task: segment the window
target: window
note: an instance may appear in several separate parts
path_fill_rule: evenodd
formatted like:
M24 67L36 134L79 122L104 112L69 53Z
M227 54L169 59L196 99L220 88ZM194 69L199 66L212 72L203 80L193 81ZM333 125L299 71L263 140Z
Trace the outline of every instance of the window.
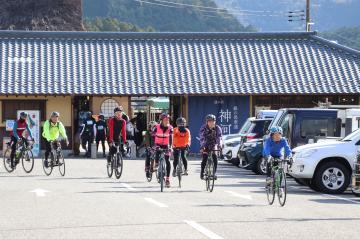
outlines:
M111 117L113 114L114 108L119 107L119 105L117 101L113 99L108 99L104 101L101 106L101 113L104 114L105 117Z
M288 139L292 138L290 136L292 128L293 118L293 114L287 114L282 122L280 126L282 127L283 131L283 136L287 138Z
M335 132L336 130L335 123L336 125L335 119L302 119L300 129L301 127L301 137L304 138L310 138L318 136L325 137L331 137L335 136Z
M27 99L29 100L3 100L1 101L2 105L2 122L9 119L17 119L17 111L20 110L38 110L40 111L40 115L41 121L45 121L46 119L46 100L31 100Z

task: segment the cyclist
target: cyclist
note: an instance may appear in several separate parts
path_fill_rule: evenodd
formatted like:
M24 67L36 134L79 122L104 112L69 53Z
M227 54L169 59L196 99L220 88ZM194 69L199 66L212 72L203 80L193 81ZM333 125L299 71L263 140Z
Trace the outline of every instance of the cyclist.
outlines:
M91 144L93 143L94 139L94 126L96 122L92 116L92 114L89 110L89 112L86 112L86 119L83 121L82 126L83 127L80 134L82 141L82 148L86 150L86 154L85 156L89 158L91 155Z
M145 168L146 176L149 177L150 177L150 165L151 149L154 145L154 138L152 135L152 129L156 126L156 122L154 121L150 121L148 125L148 127L147 131L145 131L144 139L144 143L146 148L146 153Z
M111 117L108 121L108 134L109 154L106 161L111 164L111 159L112 155L116 154L117 150L115 146L120 144L120 149L122 153L124 153L124 149L123 144L127 143L126 142L126 122L122 117L122 111L119 107L115 107L117 108L114 108L114 117Z
M99 119L94 126L95 137L96 143L96 148L98 152L99 143L101 142L102 144L103 153L103 157L106 157L105 150L106 131L107 127L104 115L100 114L99 117Z
M155 138L155 144L156 146L161 148L167 150L166 155L165 153L166 167L166 172L165 185L166 187L170 187L170 177L169 179L171 169L170 158L171 151L173 140L173 128L170 124L170 116L166 113L162 113L160 116L160 123L156 125L153 129L152 134ZM156 156L155 158L157 163L159 162L160 154L159 152L156 152Z
M280 158L282 155L282 151L284 148L285 154L285 158L289 158L293 155L292 154L290 147L286 139L287 138L282 137L283 131L281 127L279 126L272 126L270 130L270 137L264 141L263 157L267 160L267 179L266 181L268 186L271 182L271 166L269 162L270 157L276 158Z
M191 143L191 137L190 130L185 127L186 125L186 119L182 117L181 117L176 120L176 124L177 126L174 130L174 139L173 146L174 150L173 155L174 159L173 164L173 171L172 176L175 177L176 175L176 169L178 162L180 158L180 156L184 166L185 171L183 175L188 175L188 165L186 155Z
M28 113L26 112L21 112L20 115L19 119L14 123L13 130L11 136L11 140L10 144L12 149L10 157L11 161L11 167L15 167L15 163L14 159L16 151L16 147L19 140L23 140L27 148L28 144L27 141L23 134L25 130L27 131L31 139L34 141L34 139L32 135L32 132L27 122L28 117Z
M202 159L200 177L202 179L204 179L204 170L207 162L208 156L208 155L212 150L216 150L220 145L221 141L222 133L220 126L216 125L216 116L212 114L208 114L206 117L206 123L201 127L200 132L200 151L202 154ZM214 171L214 175L215 181L217 178L216 174L218 161L216 154L213 154L214 166L215 170Z
M65 128L62 122L59 121L60 114L57 112L52 112L49 120L46 120L43 126L43 131L42 135L45 140L46 149L45 154L45 162L47 166L48 164L48 157L51 151L51 142L57 140L58 140L59 136L61 136L66 142L67 147L69 143Z

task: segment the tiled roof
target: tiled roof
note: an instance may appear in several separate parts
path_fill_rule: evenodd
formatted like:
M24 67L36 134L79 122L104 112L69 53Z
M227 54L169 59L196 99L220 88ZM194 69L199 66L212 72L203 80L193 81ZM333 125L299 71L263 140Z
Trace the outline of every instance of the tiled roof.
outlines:
M233 94L335 94L360 93L360 52L350 49L320 38L314 33L297 32L293 33L102 33L80 32L44 32L0 31L0 94L35 95L51 94L112 95L166 95Z

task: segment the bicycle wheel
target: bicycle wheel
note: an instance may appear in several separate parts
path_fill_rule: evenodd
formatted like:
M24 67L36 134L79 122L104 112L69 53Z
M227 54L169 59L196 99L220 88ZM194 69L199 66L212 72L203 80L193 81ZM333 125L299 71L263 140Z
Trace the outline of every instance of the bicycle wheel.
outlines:
M110 163L106 162L107 164L107 174L109 178L111 178L113 174L113 171L115 159L114 160L115 156L113 155L112 154Z
M275 196L275 192L274 177L274 173L272 177L272 181L269 186L268 184L266 187L267 198L270 206L271 205L274 203Z
M123 158L121 153L117 153L116 160L117 158L117 167L115 167L115 176L117 179L121 179L120 178L122 174L123 168Z
M180 162L177 166L177 169L176 170L179 184L179 188L181 188L182 173L182 165L180 165Z
M33 154L31 150L26 150L23 154L22 160L22 164L23 168L26 173L31 173L32 169L33 171L34 163L34 159Z
M11 157L10 159L11 153L11 148L7 148L4 153L3 157L4 167L6 170L6 171L10 173L14 171L15 168L11 167Z
M154 163L152 159L150 163L150 168L148 169L149 171L149 173L145 172L146 177L148 182L151 182L152 181L153 169L153 165Z
M51 175L53 168L53 163L54 159L52 151L49 156L47 161L46 161L44 156L42 159L43 169L45 174L48 176Z
M278 175L279 179L279 183L277 191L279 202L281 206L283 206L285 205L287 193L286 176L285 172L282 170L281 171Z
M163 192L164 186L165 168L165 166L162 159L161 162L159 166L158 173L159 171L159 177L161 192Z
M214 163L211 161L208 165L209 169L208 170L209 174L208 176L209 184L208 182L209 191L212 192L214 188L215 176L214 177L215 173Z
M59 173L60 171L61 176L64 176L65 174L65 160L62 152L59 152L58 159Z

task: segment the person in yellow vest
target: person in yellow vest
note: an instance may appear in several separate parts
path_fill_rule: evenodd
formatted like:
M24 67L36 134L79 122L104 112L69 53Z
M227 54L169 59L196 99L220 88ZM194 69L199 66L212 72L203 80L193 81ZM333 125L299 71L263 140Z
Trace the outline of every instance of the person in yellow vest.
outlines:
M54 141L58 140L60 135L66 142L66 145L69 145L69 143L65 128L63 124L59 120L60 114L57 112L52 112L52 113L49 120L46 120L43 127L43 131L42 135L45 140L46 149L45 156L45 166L48 165L48 157L51 151L51 143Z

